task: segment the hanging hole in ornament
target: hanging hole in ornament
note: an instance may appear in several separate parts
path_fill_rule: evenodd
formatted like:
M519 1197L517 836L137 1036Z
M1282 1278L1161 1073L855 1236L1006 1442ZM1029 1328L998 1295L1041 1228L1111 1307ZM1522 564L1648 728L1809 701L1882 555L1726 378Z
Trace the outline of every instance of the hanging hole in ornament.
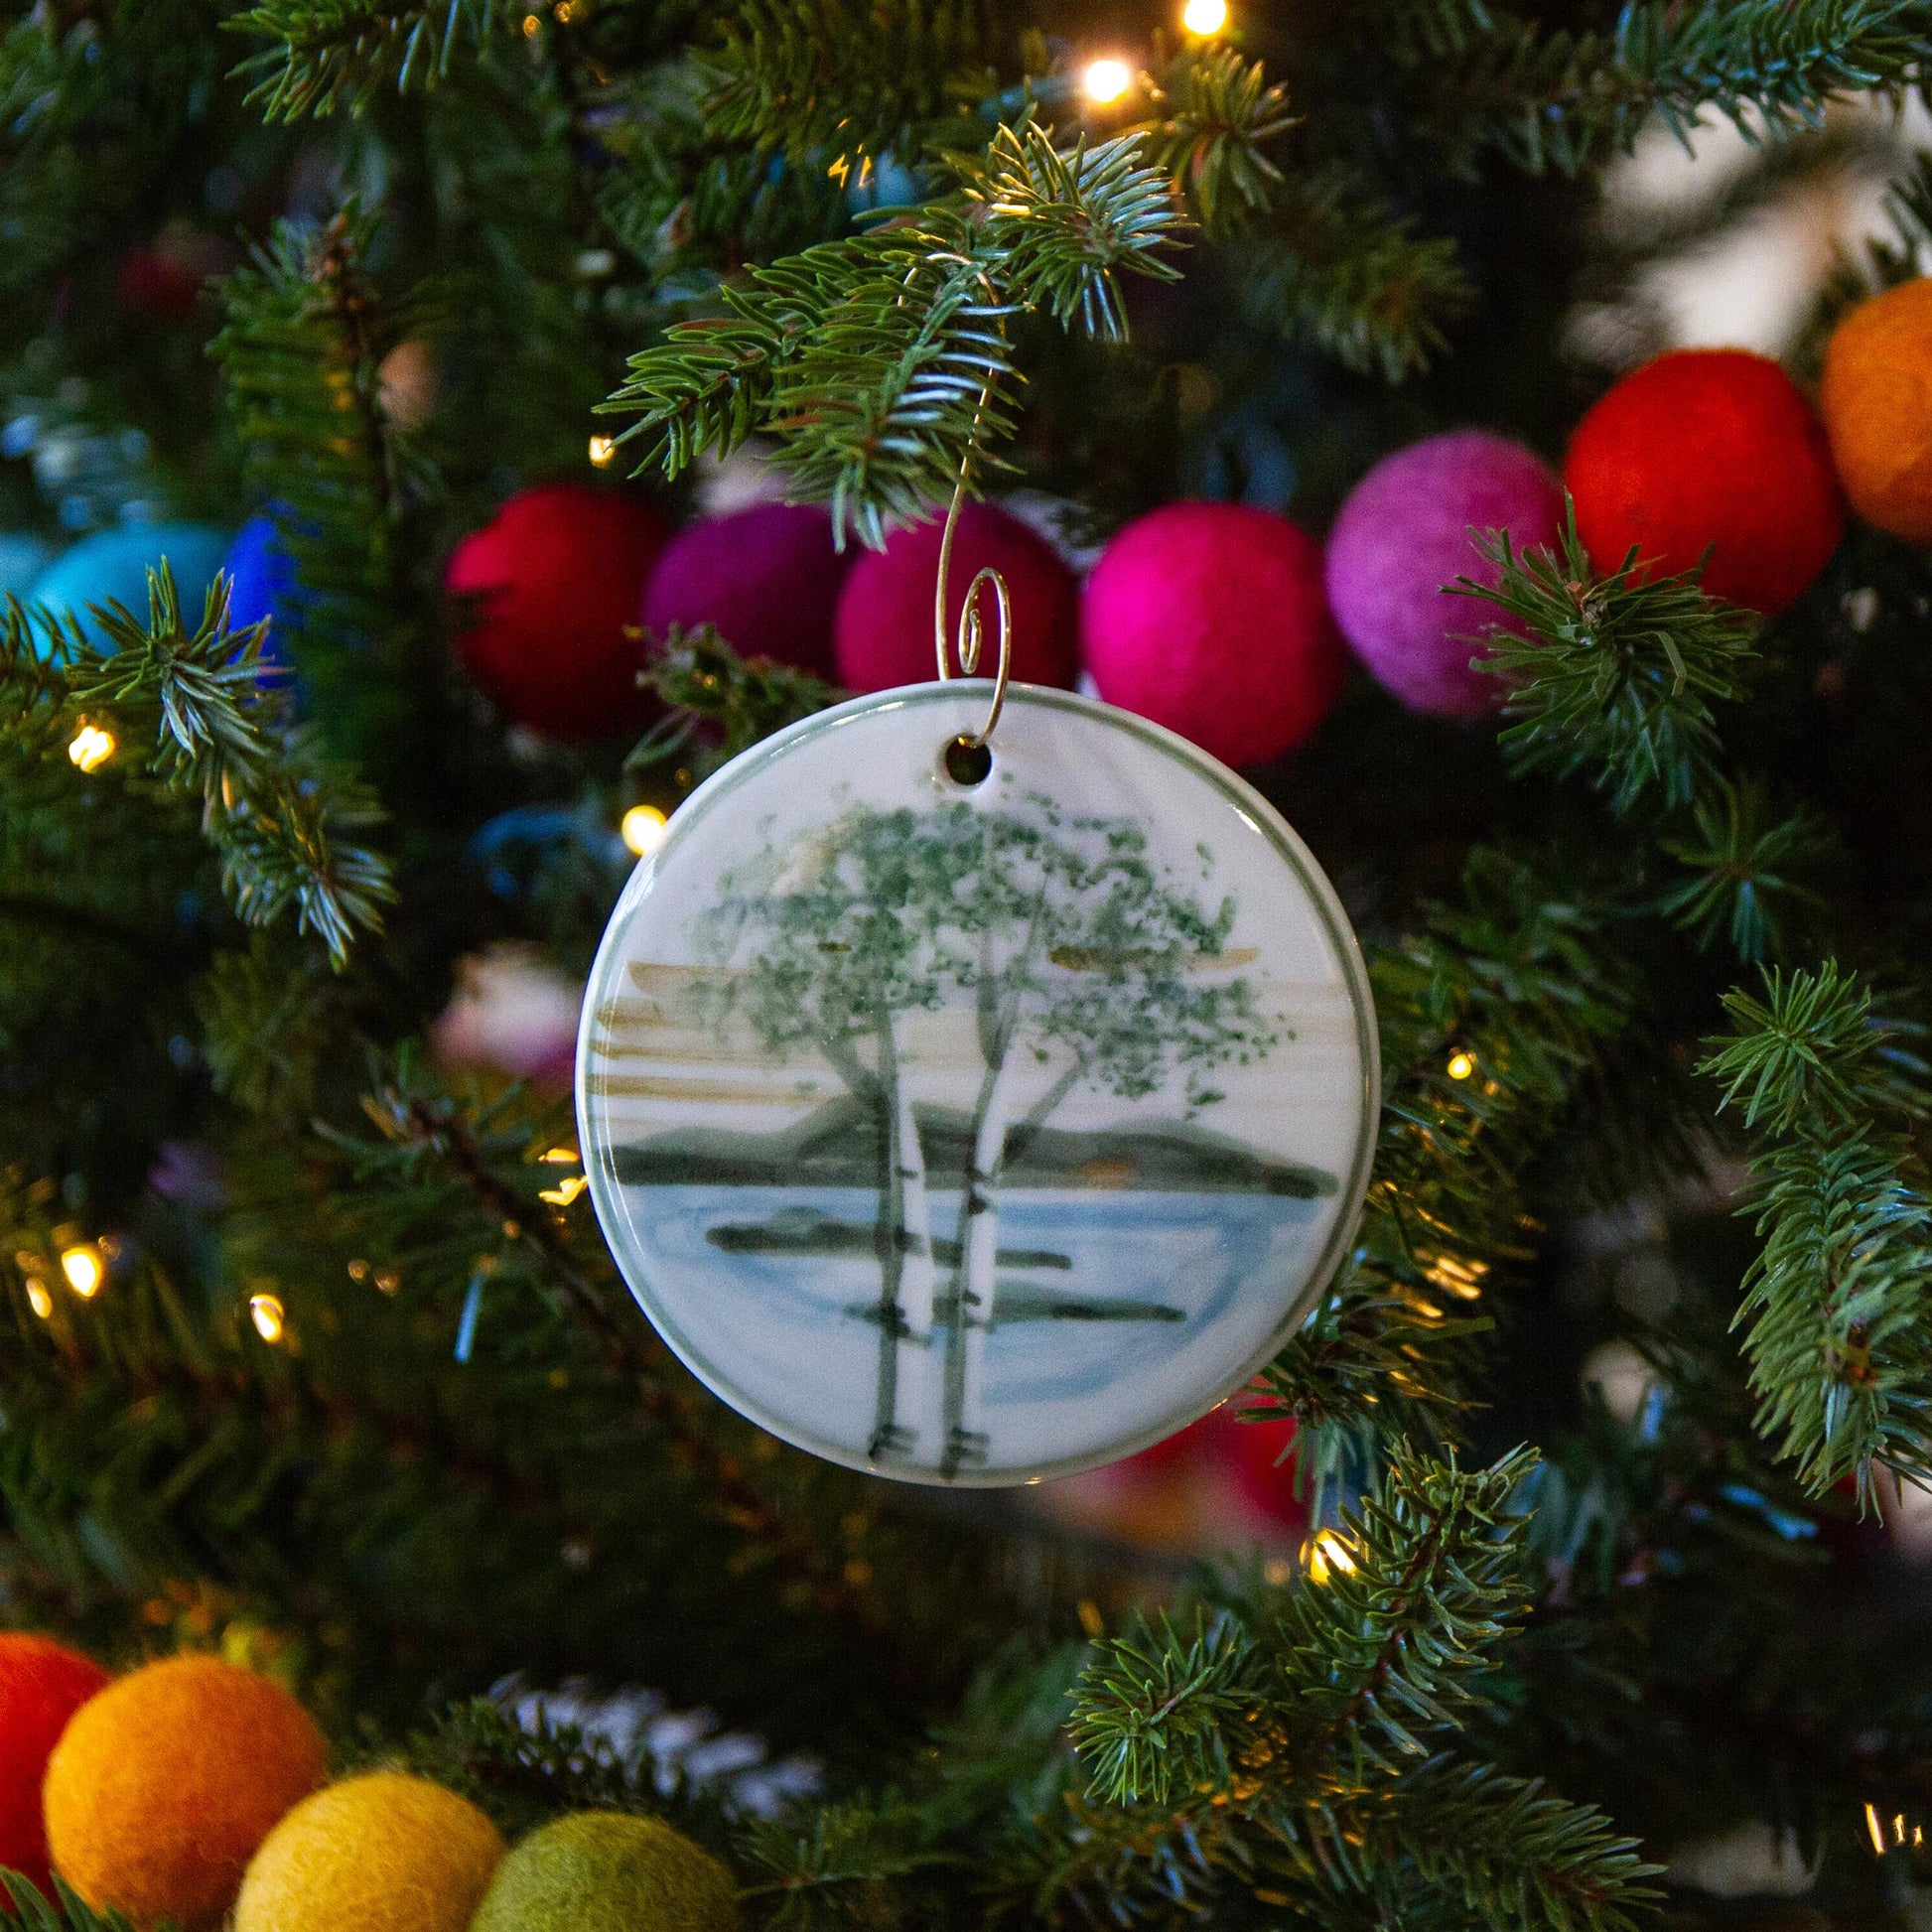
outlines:
M960 786L973 787L980 785L990 775L993 764L993 757L990 747L983 741L963 734L948 742L942 751L942 761L949 777Z

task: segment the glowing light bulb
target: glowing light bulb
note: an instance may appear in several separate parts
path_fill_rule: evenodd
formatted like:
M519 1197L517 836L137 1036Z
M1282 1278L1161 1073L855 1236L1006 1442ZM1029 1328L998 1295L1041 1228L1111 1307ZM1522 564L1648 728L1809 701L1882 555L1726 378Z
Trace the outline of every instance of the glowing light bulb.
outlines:
M1304 1562L1310 1582L1318 1586L1327 1584L1334 1576L1353 1572L1357 1568L1350 1540L1341 1532L1334 1529L1323 1529L1311 1539L1304 1551Z
M1465 1051L1458 1051L1451 1055L1447 1064L1446 1071L1451 1080L1462 1081L1468 1079L1475 1072L1476 1063L1472 1055Z
M580 1173L565 1177L557 1186L541 1191L539 1198L546 1203L558 1207L568 1207L585 1191L589 1184L587 1175Z
M69 745L69 756L72 763L84 773L90 773L107 760L116 749L116 741L109 732L89 724L82 724Z
M1107 58L1091 62L1083 71L1081 85L1088 99L1097 105L1108 105L1121 99L1133 84L1133 73L1128 64L1116 59Z
M590 437L588 447L589 460L594 466L601 467L609 465L614 459L617 447L615 438L599 435Z
M649 856L658 850L664 839L667 820L663 811L653 805L639 804L628 808L621 822L621 834L626 847L639 857Z
M50 1319L53 1310L53 1298L45 1282L37 1277L29 1277L25 1284L27 1299L35 1314L43 1320Z
M63 1250L61 1264L64 1275L73 1293L82 1300L89 1300L98 1292L104 1272L100 1256L91 1246L77 1244Z
M281 1339L285 1330L285 1311L283 1302L273 1294L259 1293L250 1297L248 1305L252 1322L257 1332L264 1341L273 1344Z
M1228 8L1225 0L1187 0L1182 16L1183 27L1190 33L1204 38L1219 34L1227 24Z

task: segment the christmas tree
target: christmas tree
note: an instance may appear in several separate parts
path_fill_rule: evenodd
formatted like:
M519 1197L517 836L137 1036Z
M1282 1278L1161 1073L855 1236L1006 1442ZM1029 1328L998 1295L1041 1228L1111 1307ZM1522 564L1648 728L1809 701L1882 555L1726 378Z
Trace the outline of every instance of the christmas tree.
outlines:
M1932 150L1914 152L1932 61L1924 0L1348 0L1328 5L972 0L35 0L0 43L0 1617L113 1669L207 1652L281 1686L315 1718L334 1785L299 1711L116 1720L163 1677L46 1679L0 1654L0 1857L29 1925L422 1925L597 1924L682 1927L1914 1925L1932 1875L1932 1617L1910 1528L1932 1461L1931 987L1932 673ZM1068 1489L982 1486L964 1331L999 1319L1162 1337L1187 1317L973 1219L1003 1164L1105 1164L1059 1100L1184 1083L1189 1119L1158 1151L1233 1186L1216 1082L1278 1037L1246 981L1182 975L1233 954L1214 880L1172 881L1124 823L849 813L822 875L725 875L713 986L686 1024L825 1071L821 1142L770 1155L779 1184L823 1159L870 1215L716 1227L710 1254L852 1251L869 1426L849 1467L785 1444L712 1395L638 1311L594 1208L599 1157L566 1089L581 992L623 882L710 773L846 695L930 676L938 514L958 516L953 604L983 562L1011 589L1014 676L1097 691L1239 765L1334 880L1368 962L1381 1099L1361 1219L1216 1436L1274 1515L1189 1522L1198 1565L1149 1550L1145 1508L1074 1523ZM1862 182L1883 219L1754 265L1786 298L1777 356L1674 352L1664 268ZM988 1091L1018 1039L1056 1075L1029 1113L923 1114L897 1078L890 1022L975 1000ZM916 1320L947 1346L946 1449L924 1485L888 1480L917 1422L902 1377ZM107 1801L188 1734L279 1798ZM1736 153L1710 194L1644 199L1628 159L1732 133ZM1242 1185L1354 1210L1344 1185L1278 1163ZM925 1218L924 1161L960 1172L958 1235ZM1079 920L1042 937L1048 890L1081 897Z

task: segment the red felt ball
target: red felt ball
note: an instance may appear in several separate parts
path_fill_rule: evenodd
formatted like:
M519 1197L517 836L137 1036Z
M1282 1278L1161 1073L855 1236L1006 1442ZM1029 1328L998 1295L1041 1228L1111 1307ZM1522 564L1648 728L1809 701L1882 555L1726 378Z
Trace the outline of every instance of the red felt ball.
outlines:
M943 523L936 517L893 533L883 551L861 554L845 578L836 618L836 664L839 681L856 692L870 692L932 680L936 674L933 626L934 596ZM1078 590L1073 575L1051 546L1013 516L991 504L965 504L956 529L949 575L949 622L955 629L968 587L979 570L991 565L1006 579L1013 613L1011 675L1020 682L1070 687L1077 669ZM983 592L980 607L988 616L987 648L992 649L991 596ZM983 658L980 673L991 676L996 666Z
M643 600L642 621L646 629L661 638L673 624L688 630L709 622L743 656L764 656L829 678L833 673L833 630L840 591L853 555L836 550L831 517L820 507L762 503L690 524L670 542L652 570Z
M646 575L664 539L663 525L653 510L632 498L566 483L514 494L490 522L459 543L445 575L448 592L478 600L475 618L457 639L459 655L474 679L510 719L555 739L584 740L623 733L640 724L647 708L635 682L641 647L626 631L634 625Z
M44 1891L49 1891L49 1870L41 1788L48 1758L73 1712L109 1682L108 1673L89 1659L50 1639L20 1632L0 1632L0 1865L25 1873Z
M1710 551L1701 582L1710 594L1771 616L1790 606L1818 576L1841 540L1845 511L1823 428L1800 390L1778 362L1735 348L1668 352L1623 378L1582 419L1571 444L1564 478L1575 501L1580 534L1597 570L1615 570L1634 546L1642 562L1661 574L1690 570Z
M1169 504L1127 526L1111 541L1088 581L1081 615L1086 664L1103 698L1176 731L1230 764L1252 766L1304 743L1330 708L1345 678L1345 651L1325 599L1321 548L1300 528L1278 515L1241 505L1188 501Z

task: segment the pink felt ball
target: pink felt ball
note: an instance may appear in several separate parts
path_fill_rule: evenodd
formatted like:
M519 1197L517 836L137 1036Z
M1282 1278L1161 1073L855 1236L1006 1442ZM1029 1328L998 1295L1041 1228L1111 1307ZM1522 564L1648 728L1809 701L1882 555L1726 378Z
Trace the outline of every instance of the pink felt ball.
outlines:
M836 615L836 664L840 683L858 692L870 692L930 680L936 675L932 613L943 522L936 517L893 533L883 551L861 554L847 575ZM949 576L949 621L955 627L968 586L981 567L994 566L1007 581L1013 611L1012 676L1020 682L1070 687L1077 668L1078 589L1072 574L1049 544L1010 514L992 505L969 503L963 507L956 532ZM989 652L994 641L991 595L982 593ZM991 676L996 666L983 658L980 673Z
M1347 659L1326 605L1320 548L1302 529L1278 515L1242 505L1187 501L1170 504L1129 524L1111 542L1088 580L1081 614L1086 664L1103 699L1169 727L1232 765L1260 764L1303 743L1330 708L1343 681Z
M1555 543L1565 514L1562 483L1553 470L1520 444L1483 430L1464 430L1429 439L1393 454L1371 470L1348 496L1331 532L1325 560L1329 602L1343 635L1379 683L1413 710L1455 716L1478 716L1501 694L1497 679L1469 668L1481 647L1470 638L1502 621L1496 608L1445 590L1462 576L1492 586L1500 573L1479 555L1470 532L1508 531L1517 549Z
M741 656L763 656L827 677L831 677L833 626L840 589L852 557L835 549L831 516L820 507L764 502L690 524L669 544L652 571L643 599L642 623L659 639L675 624L687 630L711 623Z

